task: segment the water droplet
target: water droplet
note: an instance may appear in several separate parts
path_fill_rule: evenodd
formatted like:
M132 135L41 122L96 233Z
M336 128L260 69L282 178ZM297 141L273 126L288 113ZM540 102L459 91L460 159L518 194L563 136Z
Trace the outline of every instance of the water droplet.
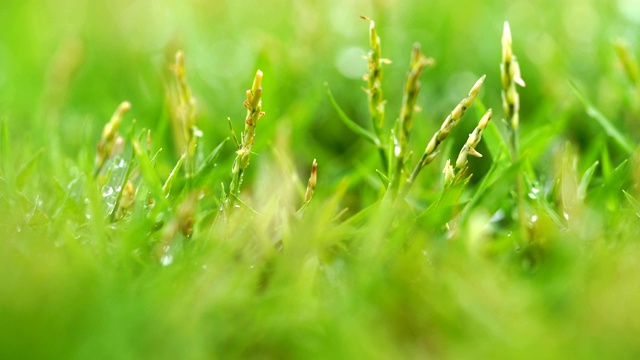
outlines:
M172 264L173 262L173 256L168 254L164 255L160 258L160 260L161 264L164 266L168 266Z
M397 144L394 148L394 154L397 156L399 156L401 152L401 147L398 145Z
M563 215L566 220L569 220L569 214L565 211L563 211Z
M537 215L533 215L531 218L531 220L533 223L537 222L538 218L538 217Z
M541 191L538 188L534 187L532 187L530 192L528 193L528 197L532 199L537 199L537 194Z
M87 219L91 219L91 214L87 213L85 215L86 220Z
M499 209L501 210L496 211L489 221L489 222L494 223L499 222L505 218L505 214L503 210Z
M84 200L84 204L88 205L89 203L90 205L90 201L89 198L85 198Z
M116 158L115 160L114 167L117 168L124 168L126 165L126 163L124 159L120 158Z
M102 196L104 197L108 197L114 194L114 189L110 186L106 185L102 187Z

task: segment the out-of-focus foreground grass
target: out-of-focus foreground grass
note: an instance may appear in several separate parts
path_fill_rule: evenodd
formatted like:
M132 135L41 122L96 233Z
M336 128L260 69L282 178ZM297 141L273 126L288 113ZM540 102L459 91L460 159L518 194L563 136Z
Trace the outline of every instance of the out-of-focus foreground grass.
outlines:
M0 358L277 358L538 357L631 358L638 356L640 252L637 241L639 222L632 199L639 199L637 155L618 145L588 113L570 86L571 82L627 139L640 140L640 88L629 82L612 45L621 38L636 55L640 46L640 4L637 0L497 1L294 1L8 0L0 6L0 122L7 125L0 162ZM337 223L331 218L348 206L343 221L376 202L382 189L374 171L379 165L371 146L344 127L326 97L326 82L344 110L366 128L370 125L364 83L369 26L358 15L373 17L382 38L383 56L391 60L383 77L389 124L398 114L411 46L415 41L438 64L424 74L410 147L419 155L436 128L479 76L488 74L479 100L496 111L495 127L501 127L500 71L502 22L510 23L526 87L520 90L522 148L540 189L571 186L554 178L571 170L578 179L598 160L585 205L570 207L566 196L558 200L576 221L572 226L559 226L545 215L530 231L541 241L523 257L509 247L510 222L498 229L493 243L478 249L483 227L503 207L502 199L482 199L455 241L446 241L446 213L425 220L418 212L406 216L416 222L375 238L376 224ZM89 218L84 202L100 201L99 193L75 187L92 163L102 128L121 100L133 104L127 122L151 129L155 148L162 148L156 167L164 179L180 156L172 141L165 86L172 79L169 67L177 50L185 50L188 75L197 102L202 153L207 153L229 134L227 116L241 126L245 93L257 68L264 72L264 108L267 114L260 124L242 195L273 224L258 216L225 232L204 233L169 267L135 254L145 244L149 222L134 217L118 227ZM275 230L283 210L270 202L274 193L287 194L290 178L305 178L313 158L320 164L316 198L304 219ZM443 160L423 172L408 198L414 209L424 210L440 194ZM488 171L493 159L485 144L479 145L486 158L471 164L474 187ZM223 150L218 165L221 179L227 184L234 155L231 145ZM459 149L476 123L467 119L452 135L452 149ZM280 253L266 240L273 231L285 231L290 241ZM509 196L508 184L498 183L494 194ZM530 201L534 213L549 204ZM446 159L458 151L447 148L439 159Z

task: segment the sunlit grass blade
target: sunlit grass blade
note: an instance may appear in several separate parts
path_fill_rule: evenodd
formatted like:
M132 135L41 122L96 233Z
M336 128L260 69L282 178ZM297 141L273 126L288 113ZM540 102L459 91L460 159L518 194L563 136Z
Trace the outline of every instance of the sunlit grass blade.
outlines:
M599 161L594 162L585 172L582 177L579 183L577 191L578 193L578 199L583 200L587 197L587 191L592 179L595 172L599 164Z
M640 217L640 201L636 200L633 196L624 190L622 190L629 203L630 203L636 213L637 216Z
M167 179L162 187L162 189L164 196L169 196L174 182L175 182L176 178L179 173L179 171L187 156L184 152L170 173Z

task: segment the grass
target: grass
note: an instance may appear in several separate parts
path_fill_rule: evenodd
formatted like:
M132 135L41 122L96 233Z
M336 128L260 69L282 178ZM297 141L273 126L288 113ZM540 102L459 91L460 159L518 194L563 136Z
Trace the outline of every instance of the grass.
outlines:
M463 1L454 13L447 3L271 2L255 6L242 2L138 2L70 1L8 2L0 19L0 139L0 358L440 358L636 358L640 352L637 342L640 263L640 205L638 143L639 96L637 72L638 19L623 0L612 6L571 0L561 3L544 0L529 5ZM511 44L527 86L519 89L517 136L502 107L502 38L505 19L511 27Z

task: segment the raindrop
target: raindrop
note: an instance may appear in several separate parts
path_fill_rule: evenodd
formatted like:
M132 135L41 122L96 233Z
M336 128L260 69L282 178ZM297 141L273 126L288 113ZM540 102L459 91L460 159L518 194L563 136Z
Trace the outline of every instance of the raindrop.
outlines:
M569 214L565 211L563 211L563 215L566 220L569 220Z
M494 223L502 221L505 217L505 215L504 211L500 209L501 210L496 211L489 221L489 222Z
M537 215L533 215L531 218L531 220L533 223L537 222L538 218L538 217Z
M102 196L104 197L108 197L114 194L114 189L110 186L106 185L102 187Z
M86 219L91 219L91 214L87 213L85 215Z
M173 262L173 256L168 254L164 255L160 258L160 260L161 264L164 266L168 266L172 264Z
M401 152L401 147L398 145L397 144L394 148L394 154L397 156L399 156Z
M117 158L116 160L115 158L115 167L118 168L123 168L127 165L126 164L125 160L121 158Z

